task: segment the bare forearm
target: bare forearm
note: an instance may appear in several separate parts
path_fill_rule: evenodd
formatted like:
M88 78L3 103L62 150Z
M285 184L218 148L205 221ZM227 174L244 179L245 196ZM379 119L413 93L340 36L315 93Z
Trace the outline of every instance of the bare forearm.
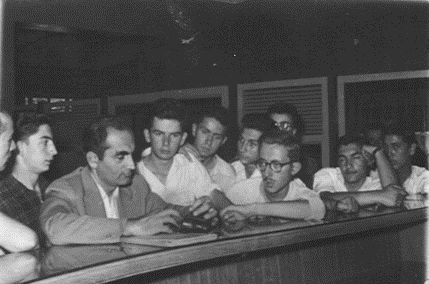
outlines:
M382 150L378 150L375 154L375 158L377 165L377 167L379 174L380 181L383 188L384 188L389 185L398 185L398 180L394 171L388 159Z
M0 222L2 229L0 233L0 245L6 249L12 252L16 252L29 250L35 248L38 243L38 239L36 233L28 227L21 223L15 220L0 212Z
M312 214L310 205L308 201L304 200L298 200L294 201L289 201L270 203L257 203L248 206L251 206L253 215L273 216L278 217L296 219L304 219L308 218Z
M334 193L328 192L322 192L321 191L320 196L325 203L326 205L326 201L332 200L336 200L337 201L342 199L346 197L346 196L350 196L356 199L356 200L360 206L364 206L376 203L379 203L380 198L381 190L375 190L377 191L355 192L338 192Z

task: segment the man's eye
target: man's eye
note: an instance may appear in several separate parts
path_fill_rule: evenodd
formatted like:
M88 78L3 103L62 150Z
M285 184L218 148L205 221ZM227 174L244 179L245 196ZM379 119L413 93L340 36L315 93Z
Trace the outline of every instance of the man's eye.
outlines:
M173 133L172 136L174 138L179 138L181 136L180 133Z
M257 147L258 145L258 143L256 142L251 142L249 143L251 147Z
M117 159L120 161L124 160L125 156L120 155L122 156L117 156Z
M201 132L205 134L208 134L210 132L206 129L202 129L202 131Z

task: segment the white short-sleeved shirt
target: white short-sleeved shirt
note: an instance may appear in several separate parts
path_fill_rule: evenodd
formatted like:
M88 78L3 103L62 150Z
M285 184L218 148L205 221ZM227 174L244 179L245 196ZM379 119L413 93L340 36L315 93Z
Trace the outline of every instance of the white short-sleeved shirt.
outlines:
M323 191L338 192L348 192L348 191L345 185L344 178L339 167L335 168L324 168L318 171L314 176L313 190L319 193ZM357 191L369 191L378 190L382 189L382 188L378 174L375 173L370 176L367 176L365 181L361 188Z
M258 178L253 178L241 181L233 186L225 195L235 204L242 205L256 203L268 203L270 202L266 196L263 183L262 177ZM323 202L317 193L307 188L305 184L300 179L296 178L290 182L288 194L286 196L282 201L308 200L312 213L308 219L312 219L319 220L323 218L325 213L325 207Z
M409 178L403 183L403 187L404 187L408 194L420 194L429 193L429 171L422 167L414 166L413 164L412 168L412 172Z
M193 204L196 198L203 196L209 196L213 189L219 189L220 187L212 181L212 180L204 166L191 154L190 154L192 161L189 161L183 154L176 154L168 174L165 185L144 165L143 161L138 162L137 165L138 171L143 175L150 186L151 190L157 194L168 203L186 206ZM148 156L151 152L151 148L146 148L141 156Z
M232 166L217 155L215 155L215 165L210 171L209 169L209 174L215 183L220 186L221 190L224 191L228 190L232 187L235 182L236 178L236 174L234 169Z
M230 165L234 168L236 175L235 183L237 183L243 180L244 180L248 179L246 176L245 167L241 162L239 160L234 162ZM255 178L260 178L263 176L258 168L256 168L249 179L250 179Z

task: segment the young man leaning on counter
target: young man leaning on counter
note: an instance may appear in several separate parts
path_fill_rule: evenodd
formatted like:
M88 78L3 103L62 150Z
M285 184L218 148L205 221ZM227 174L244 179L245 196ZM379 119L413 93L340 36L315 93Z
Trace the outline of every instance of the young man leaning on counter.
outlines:
M396 176L389 161L384 153L383 149L367 144L362 136L345 135L339 139L337 151L338 157L338 168L323 168L315 174L313 190L319 193L326 205L327 209L344 211L343 205L339 201L351 197L361 206L376 204L382 204L389 207L399 206L407 193L398 185ZM369 175L369 166L373 156L377 166L377 173L373 175Z
M230 129L230 122L232 118L230 112L226 109L222 107L214 107L212 108L205 109L198 114L192 126L192 133L194 140L192 144L188 143L182 146L179 153L191 153L202 163L215 183L219 185L221 190L224 191L229 190L235 182L236 174L234 168L227 162L220 157L217 153L221 147L225 144L228 138L228 133Z
M83 146L88 165L84 167L80 167L71 173L53 182L48 188L45 195L45 201L42 206L41 225L50 242L55 245L74 244L116 243L120 241L121 236L128 236L151 235L162 232L171 233L172 229L170 225L177 226L181 216L178 210L182 212L189 211L196 215L202 215L207 219L213 218L217 213L205 200L196 200L189 208L171 205L163 201L159 196L152 192L144 178L138 174L134 174L135 165L131 155L135 148L133 132L117 118L107 118L94 123L86 129L83 138Z
M140 174L144 176L152 191L160 196L165 201L176 205L187 206L193 203L195 199L205 200L205 202L211 202L210 196L215 189L219 189L219 186L213 182L210 176L205 168L196 157L190 154L191 161L184 155L178 152L180 147L184 145L187 135L185 131L187 120L186 108L177 100L170 98L156 100L152 106L150 122L144 131L145 139L152 146L143 151L141 161L137 163L137 168Z
M260 150L259 159L257 165L262 174L261 178L248 180L246 186L234 187L229 191L227 197L236 205L231 205L221 211L221 216L224 221L233 223L251 216L269 216L296 219L323 219L325 212L325 207L323 202L317 193L307 188L305 184L298 178L294 178L301 168L300 155L300 146L298 141L292 136L287 133L276 129L272 129L261 137L260 142Z
M429 172L427 169L411 164L417 147L417 141L414 133L400 125L393 125L387 128L386 128L383 141L385 150L389 160L398 178L399 182L408 193L407 199L419 198L420 199L429 192Z

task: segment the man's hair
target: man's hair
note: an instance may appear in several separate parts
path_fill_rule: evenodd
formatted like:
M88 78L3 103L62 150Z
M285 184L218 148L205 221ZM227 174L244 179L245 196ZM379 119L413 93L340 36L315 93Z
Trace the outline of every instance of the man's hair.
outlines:
M402 140L409 146L410 146L415 143L417 143L415 135L415 133L408 128L403 125L399 124L394 124L384 129L384 136L383 138L387 136L388 135L393 135L401 137Z
M229 129L231 125L230 120L231 122L232 118L231 114L226 108L222 107L214 107L212 108L205 108L195 116L195 122L197 125L201 123L202 123L205 118L212 118L217 120L225 129L225 135L227 134Z
M82 148L85 154L91 151L95 153L100 160L103 160L105 151L109 147L106 143L107 138L109 129L113 129L121 131L129 131L132 135L132 131L130 127L124 123L119 118L115 117L111 117L109 118L105 118L96 122L92 124L84 130Z
M273 104L269 107L267 113L269 117L273 114L286 114L290 116L291 116L293 126L296 130L298 135L301 135L304 130L304 123L301 116L294 105L286 103L287 102L279 102Z
M291 161L301 161L301 147L298 139L293 136L278 129L272 129L262 135L260 139L260 146L265 143L270 145L274 144L284 146L288 151L288 156Z
M21 113L18 117L15 127L15 130L13 136L15 142L21 141L25 141L32 135L38 132L40 126L45 125L51 126L51 120L47 115L38 113Z
M149 130L153 126L153 122L155 117L159 119L177 120L180 124L182 131L186 128L188 120L186 107L182 103L177 100L173 98L162 98L157 100L152 104L149 121L148 128Z
M363 137L357 134L347 134L339 138L336 151L338 152L341 146L346 146L351 144L355 144L356 145L360 148L362 148L363 145L366 144L366 139Z
M264 133L270 129L272 125L272 123L270 119L266 114L262 113L250 113L243 116L240 130L240 134L245 128L257 130L263 133Z

